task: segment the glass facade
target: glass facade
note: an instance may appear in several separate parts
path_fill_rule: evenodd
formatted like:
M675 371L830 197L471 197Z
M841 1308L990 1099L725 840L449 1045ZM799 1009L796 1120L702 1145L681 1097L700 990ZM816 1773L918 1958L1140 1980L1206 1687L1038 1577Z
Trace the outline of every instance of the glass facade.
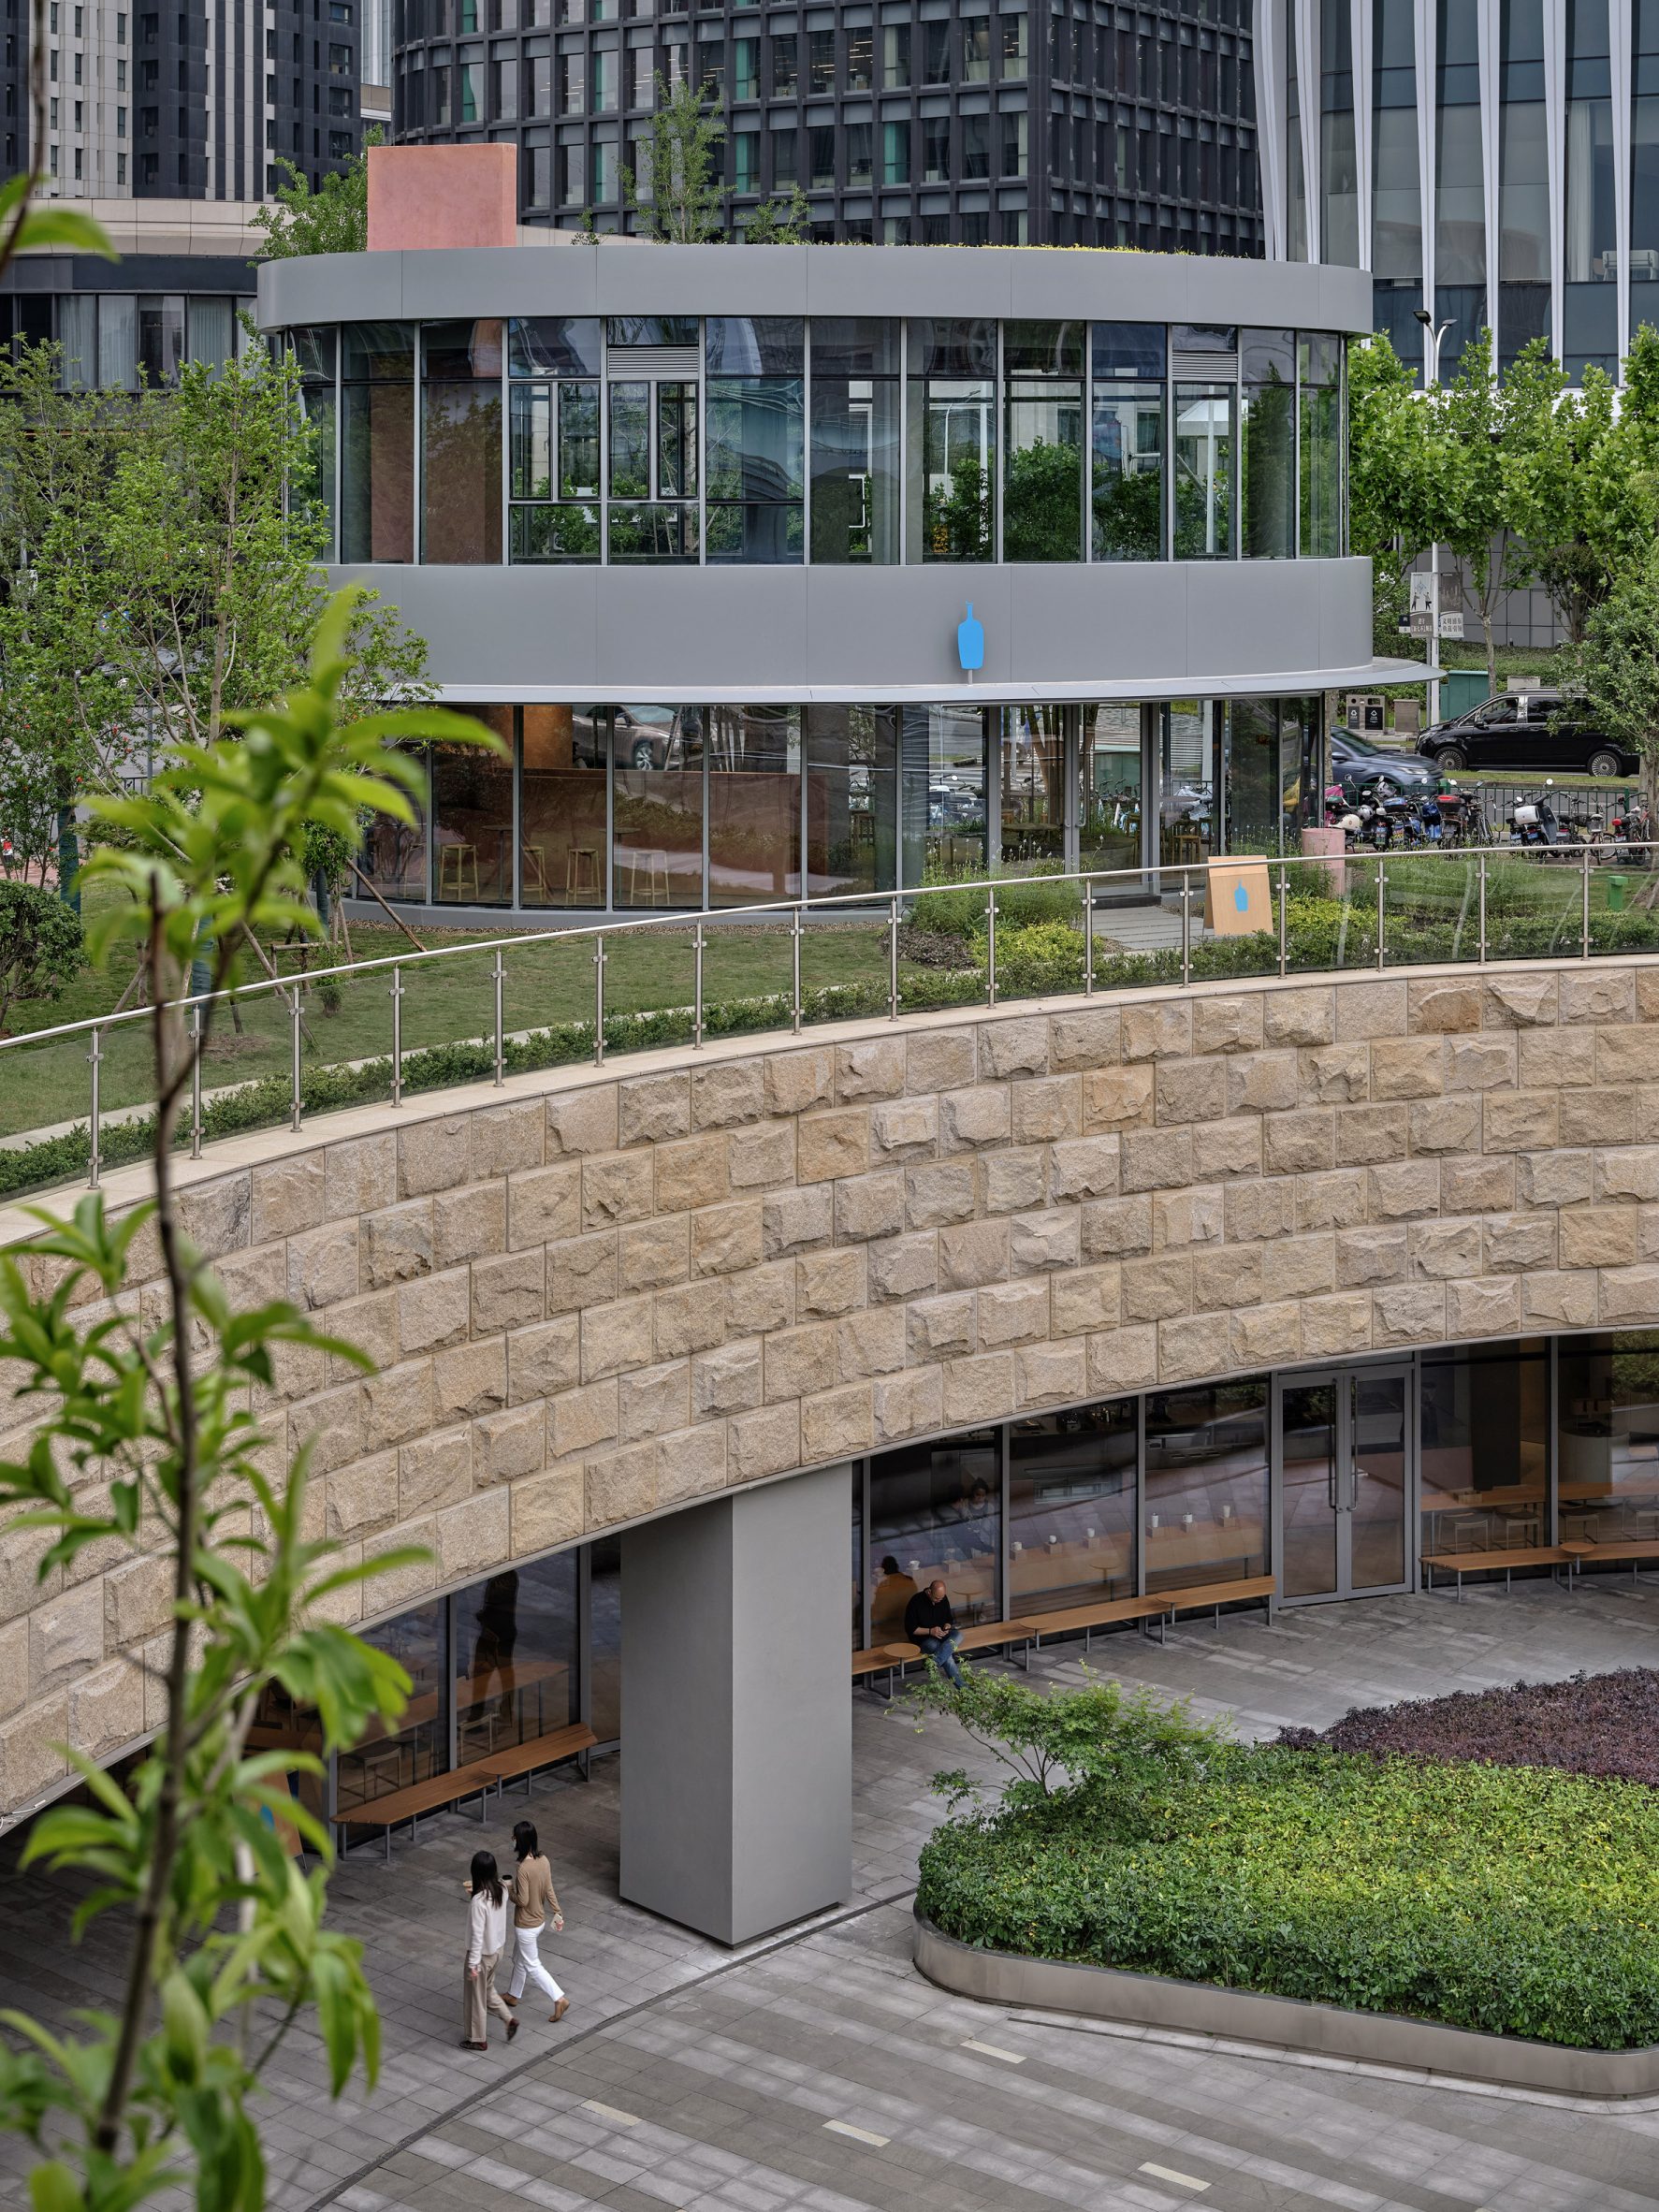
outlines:
M288 334L302 371L304 409L318 429L316 493L337 516L337 558L349 563L863 565L1335 557L1345 549L1343 339L1328 333L969 318L591 316L303 327Z

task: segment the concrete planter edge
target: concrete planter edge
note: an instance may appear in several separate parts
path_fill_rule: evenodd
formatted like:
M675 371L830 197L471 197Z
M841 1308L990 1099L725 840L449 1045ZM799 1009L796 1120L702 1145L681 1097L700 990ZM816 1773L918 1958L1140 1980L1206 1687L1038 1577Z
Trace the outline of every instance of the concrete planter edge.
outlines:
M977 1949L943 1933L917 1909L913 1959L920 1972L938 1986L978 2001L1271 2045L1300 2052L1560 2095L1619 2101L1659 2094L1659 2045L1621 2051L1596 2051L1477 2031L1405 2017L1093 1966Z

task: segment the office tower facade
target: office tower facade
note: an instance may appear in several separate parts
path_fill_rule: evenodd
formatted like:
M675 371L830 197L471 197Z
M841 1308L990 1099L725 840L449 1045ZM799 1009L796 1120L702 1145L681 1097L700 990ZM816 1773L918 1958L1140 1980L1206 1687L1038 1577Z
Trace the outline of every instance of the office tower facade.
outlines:
M1659 321L1659 0L1263 0L1256 28L1264 216L1269 255L1354 265L1373 271L1377 325L1412 361L1423 357L1417 309L1450 325L1440 353L1445 373L1482 326L1494 329L1503 361L1540 335L1575 377L1593 363L1613 372L1640 324Z
M1120 245L1249 255L1261 250L1248 0L1174 0L1154 10L1084 0L1041 10L994 0L837 0L836 6L765 7L735 0L696 11L647 0L394 0L394 135L400 143L506 139L518 146L521 218L561 227L629 228L620 171L640 171L659 82L705 85L716 98L728 133L721 150L732 226L741 230L758 205L798 185L809 198L814 237L882 242Z
M351 160L361 147L359 8L373 0L190 0L185 7L144 0L48 0L45 29L48 99L45 154L46 190L53 196L89 199L255 200L274 188L283 156L316 182ZM25 0L6 0L0 64L0 131L8 175L31 159L28 71L32 28Z

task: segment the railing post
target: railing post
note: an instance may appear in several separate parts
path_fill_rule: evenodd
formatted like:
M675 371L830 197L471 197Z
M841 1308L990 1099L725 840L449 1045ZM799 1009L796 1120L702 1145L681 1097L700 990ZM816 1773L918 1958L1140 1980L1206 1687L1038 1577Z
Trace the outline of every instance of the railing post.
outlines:
M801 1033L803 1017L801 975L802 919L800 906L793 908L792 922L792 1031L797 1036Z
M1377 879L1376 887L1376 968L1380 970L1384 968L1386 959L1385 923L1386 872L1382 855L1379 851L1376 863Z
M301 1129L302 1122L301 1058L302 1053L302 1005L299 988L297 982L292 991L291 1011L291 1048L292 1128L296 1133Z
M1487 854L1483 848L1477 856L1478 903L1478 964L1486 965L1488 954L1487 933Z
M899 1013L898 946L899 933L899 900L895 894L890 902L889 944L889 1004L890 1019L896 1021Z
M604 1055L604 974L605 955L604 936L601 932L595 939L594 956L595 996L595 1027L594 1066L603 1068Z
M1189 984L1191 977L1191 935L1190 895L1191 891L1190 869L1184 868L1182 872L1182 980L1184 986Z
M494 998L494 1087L502 1087L504 1084L504 967L502 951L499 947L495 954L493 975Z
M203 1014L200 999L193 1002L191 1011L192 1057L192 1128L191 1156L193 1159L200 1159L202 1151L202 1103L201 1063Z
M1277 966L1279 977L1284 978L1288 971L1288 871L1282 860L1279 876Z
M1581 849L1581 957L1589 959L1591 948L1591 847L1587 842Z
M702 1049L704 1038L704 968L705 934L703 922L699 919L694 929L694 968L693 1049Z
M1094 917L1092 889L1092 878L1084 877L1084 898L1085 996L1093 996L1095 989L1094 962Z
M993 885L988 891L987 903L987 1006L994 1009L997 999L996 932L997 911L996 892Z
M391 987L389 993L392 1010L392 1037L391 1105L400 1108L402 1088L401 1072L402 1041L401 1037L401 1002L404 993L401 978L401 962L393 964Z
M100 1143L102 1027L94 1026L89 1055L90 1082L89 1163L89 1188L98 1188L100 1177Z

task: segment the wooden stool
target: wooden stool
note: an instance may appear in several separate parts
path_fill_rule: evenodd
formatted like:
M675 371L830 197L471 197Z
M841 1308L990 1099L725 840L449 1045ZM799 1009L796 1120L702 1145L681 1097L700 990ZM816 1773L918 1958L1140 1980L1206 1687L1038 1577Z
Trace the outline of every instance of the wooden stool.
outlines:
M630 851L629 905L633 906L643 903L667 906L669 899L667 854L660 849L637 849ZM639 899L637 879L643 866L648 878L647 895L643 902Z
M470 880L471 895L475 902L478 897L476 847L469 843L440 845L438 896L441 901L453 891L454 897L458 900L463 896Z
M598 851L592 849L571 848L567 852L565 896L567 906L585 903L600 904L602 895Z
M537 903L546 905L550 902L541 846L525 843L521 845L521 894L527 900L533 887L537 896Z

